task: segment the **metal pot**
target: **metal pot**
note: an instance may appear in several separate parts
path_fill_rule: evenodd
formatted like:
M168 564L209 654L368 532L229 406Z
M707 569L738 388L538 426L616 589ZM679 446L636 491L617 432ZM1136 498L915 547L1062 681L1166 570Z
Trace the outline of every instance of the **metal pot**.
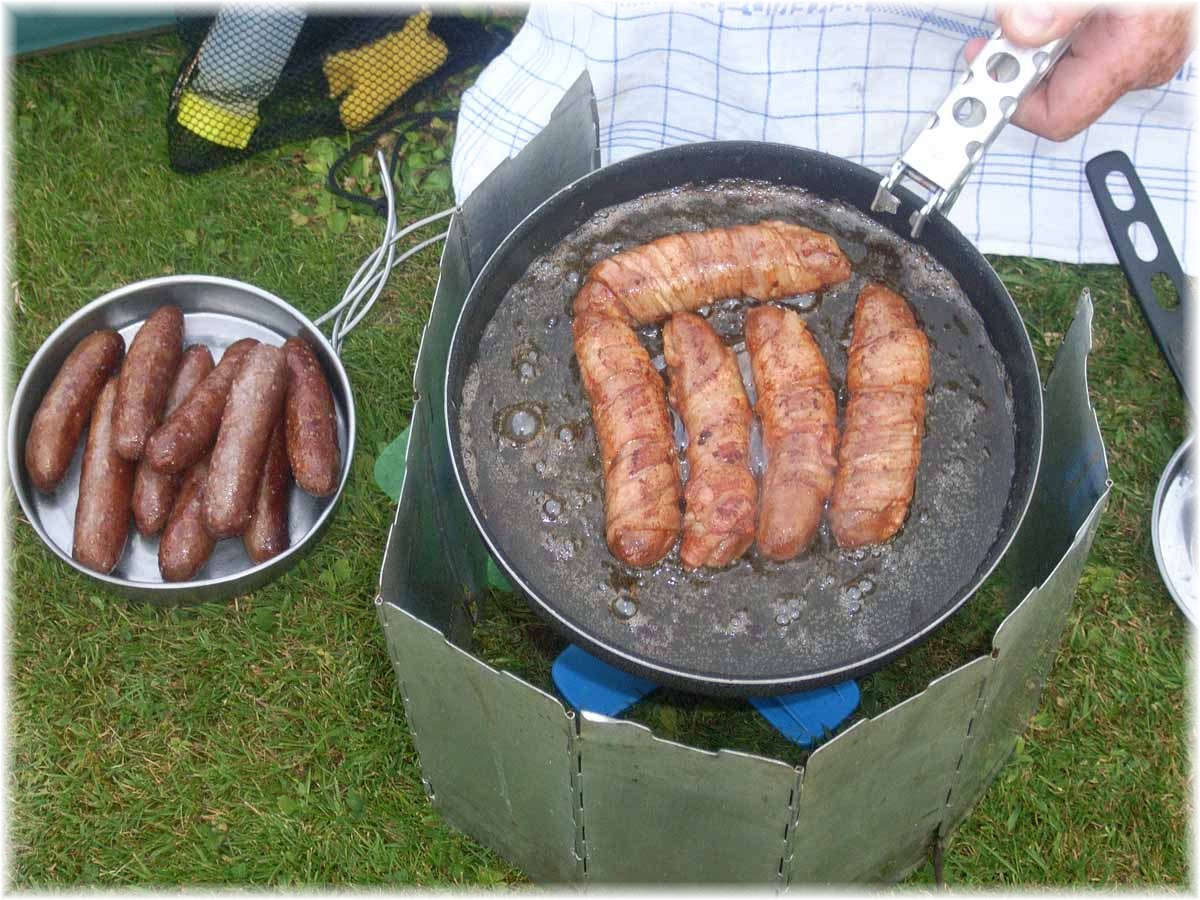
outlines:
M68 565L125 597L156 604L173 605L225 599L251 591L290 568L320 537L331 518L349 474L355 443L355 412L350 384L338 355L323 334L299 311L265 290L227 278L196 275L180 275L145 280L116 289L88 304L63 322L42 345L27 366L14 393L9 420L7 448L11 481L24 514L45 545ZM217 357L232 342L249 336L276 345L293 336L301 336L313 346L334 394L343 469L337 491L329 497L316 498L298 489L292 491L289 514L292 543L286 552L262 564L251 563L240 540L220 541L197 580L175 583L163 582L157 566L157 538L147 539L133 530L123 557L111 574L101 574L80 565L70 556L83 441L66 476L54 494L42 494L32 487L23 466L25 442L36 407L67 356L83 337L100 328L118 330L128 342L152 310L169 303L182 309L185 321L185 343L206 343Z

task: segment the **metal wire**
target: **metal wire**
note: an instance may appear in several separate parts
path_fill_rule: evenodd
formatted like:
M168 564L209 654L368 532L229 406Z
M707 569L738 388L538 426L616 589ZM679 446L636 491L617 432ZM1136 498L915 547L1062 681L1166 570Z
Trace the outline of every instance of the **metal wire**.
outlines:
M448 231L419 242L397 256L395 247L399 241L419 229L453 215L457 208L452 207L416 221L402 228L397 229L395 194L388 167L382 152L377 150L376 156L388 210L383 236L380 244L364 261L351 279L340 301L314 321L318 326L333 318L329 341L340 355L344 339L363 319L379 298L393 269L418 252L445 239Z

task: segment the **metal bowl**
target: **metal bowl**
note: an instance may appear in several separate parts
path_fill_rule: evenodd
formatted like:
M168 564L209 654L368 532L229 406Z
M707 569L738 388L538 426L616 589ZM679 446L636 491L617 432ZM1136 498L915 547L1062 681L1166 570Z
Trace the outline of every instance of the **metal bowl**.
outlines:
M301 313L268 291L234 280L212 276L180 275L145 280L116 289L83 307L60 325L33 356L16 388L10 413L7 448L11 481L24 514L44 543L68 565L128 598L160 605L177 605L227 599L260 587L291 567L319 538L329 522L347 481L354 449L355 421L352 391L341 361L323 334ZM54 494L44 494L32 487L24 468L24 445L36 408L67 356L84 336L102 328L119 330L128 345L143 321L164 303L178 306L185 315L184 344L204 343L217 360L229 344L248 336L277 346L292 336L302 336L310 342L332 388L337 416L342 469L336 493L317 499L296 487L291 493L288 524L293 543L286 552L261 564L252 563L238 538L218 542L210 560L199 573L202 577L186 582L164 582L157 565L158 538L145 538L132 527L125 553L111 574L102 574L78 564L71 555L83 441L79 444L67 474Z
M1190 435L1171 457L1160 479L1153 502L1152 521L1152 541L1160 573L1169 592L1181 610L1193 625L1200 624L1200 601L1196 570L1199 536L1195 531L1195 490L1190 462L1190 452L1193 440Z

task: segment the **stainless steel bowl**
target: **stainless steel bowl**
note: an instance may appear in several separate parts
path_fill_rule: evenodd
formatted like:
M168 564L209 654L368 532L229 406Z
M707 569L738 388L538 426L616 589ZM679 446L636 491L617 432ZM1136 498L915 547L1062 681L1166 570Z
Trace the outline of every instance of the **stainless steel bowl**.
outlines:
M1200 538L1195 530L1195 493L1190 456L1193 440L1190 435L1171 457L1160 479L1153 502L1152 521L1152 541L1160 573L1169 592L1181 610L1193 625L1200 625L1200 590L1196 571Z
M31 359L16 389L10 412L7 448L11 480L25 516L50 550L69 565L125 597L161 605L176 605L226 599L253 590L287 570L317 541L330 520L343 491L350 469L355 443L355 418L352 391L341 361L324 335L301 313L271 293L235 280L208 276L182 275L150 279L119 288L84 306L60 325ZM24 468L24 447L31 421L44 394L69 353L84 336L100 328L119 330L128 345L144 320L163 303L178 306L185 315L184 345L199 342L208 346L216 359L234 341L249 337L278 346L289 337L302 336L311 343L332 387L337 415L342 469L338 488L332 496L318 499L295 487L291 493L288 524L293 544L286 552L262 564L252 564L239 538L220 541L196 581L164 583L157 565L158 538L145 538L132 529L125 553L112 574L104 575L81 566L70 556L83 443L82 439L65 479L53 494L43 494L31 486Z

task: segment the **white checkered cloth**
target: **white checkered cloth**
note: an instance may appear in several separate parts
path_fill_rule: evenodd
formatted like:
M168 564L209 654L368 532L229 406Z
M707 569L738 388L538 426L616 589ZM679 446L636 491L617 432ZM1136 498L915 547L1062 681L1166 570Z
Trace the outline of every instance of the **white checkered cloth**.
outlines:
M975 14L893 5L757 2L741 5L624 3L613 5L597 2L535 5L509 48L488 66L463 98L452 162L454 190L460 203L503 159L513 156L545 125L554 106L585 68L589 73L598 103L602 160L605 164L666 146L695 141L745 139L775 141L813 148L863 164L883 174L926 122L963 69L962 49L968 38L988 35L994 26L990 7ZM1186 269L1192 271L1187 218L1196 67L1191 59L1171 82L1160 88L1129 93L1083 134L1059 144L1011 127L1005 129L973 173L949 218L984 252L1041 257L1070 262L1116 262L1084 177L1084 162L1102 152L1119 148L1130 156Z

